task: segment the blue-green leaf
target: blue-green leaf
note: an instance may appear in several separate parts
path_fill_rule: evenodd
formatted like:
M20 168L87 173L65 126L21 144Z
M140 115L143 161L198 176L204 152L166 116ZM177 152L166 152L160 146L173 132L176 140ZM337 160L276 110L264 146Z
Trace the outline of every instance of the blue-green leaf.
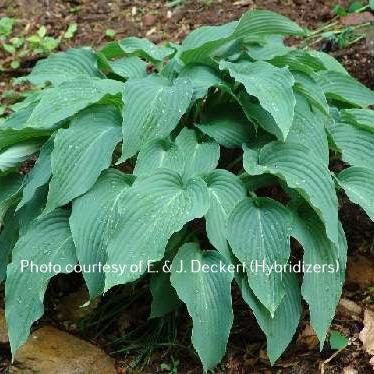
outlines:
M282 273L267 270L277 264L281 266L287 263L290 253L291 216L286 208L279 203L269 198L246 198L239 203L231 213L228 222L228 241L234 254L242 263L246 264L249 285L258 299L269 311L272 317L279 306L285 294L285 286L282 280Z
M292 235L304 247L304 255L303 262L308 267L304 272L304 277L302 287L302 295L309 305L311 324L315 330L320 342L322 349L328 328L335 314L335 310L341 295L345 271L347 252L347 245L342 227L339 227L339 240L336 246L327 237L325 233L324 226L316 214L308 207L302 206L294 213L294 222Z
M228 70L230 75L238 82L243 84L248 94L257 98L264 109L269 112L277 124L283 136L283 140L286 139L293 120L294 113L294 109L296 102L292 88L295 80L287 68L277 68L268 63L262 61L258 61L253 63L246 61L235 63L221 61L220 65L220 69L224 70Z
M66 266L76 264L75 250L68 223L69 212L59 209L40 220L18 240L13 251L12 262L8 265L5 292L6 307L5 312L10 343L13 357L17 350L27 339L32 323L42 316L44 308L43 303L44 294L50 279L59 272L66 272ZM53 266L45 272L31 271L31 261L35 266L39 267L50 262Z
M77 257L80 264L84 266L88 265L98 269L100 265L105 265L107 258L107 247L114 233L118 228L121 216L119 207L134 179L134 177L124 174L114 169L104 171L92 189L84 195L76 199L73 203L72 213L70 219L70 225L73 237L77 250ZM104 291L105 275L102 271L98 271L84 272L83 274L92 299L100 295Z
M210 140L202 142L198 141L196 131L184 128L177 137L175 141L184 157L184 164L183 177L188 178L199 175L205 175L217 167L220 155L220 146L214 141Z
M38 189L49 181L51 174L51 154L53 149L54 143L54 138L52 137L44 144L40 151L39 157L31 171L27 175L25 179L23 191L23 195L22 199L17 208L18 210L31 200L37 190Z
M96 181L102 171L110 166L112 159L112 154L116 145L120 141L121 135L121 117L118 111L112 106L102 106L100 105L89 109L79 114L73 121L70 128L66 129L62 129L57 132L54 142L54 147L51 157L52 178L51 179L47 205L45 213L49 212L58 207L66 204L75 198L83 194L91 188Z
M49 129L54 127L60 122L70 117L88 106L97 102L108 95L115 95L121 93L123 88L123 83L114 80L93 78L80 78L74 80L65 82L56 87L44 90L40 101L36 106L27 122L25 126Z
M268 310L260 303L249 286L248 279L245 274L237 274L236 280L241 290L242 296L244 300L252 310L260 327L265 334L267 339L267 353L271 364L274 364L292 340L298 326L302 310L301 303L300 288L295 274L286 272L283 275L283 280L285 287L285 294L279 306L272 317Z
M82 77L103 77L102 73L98 70L97 63L97 58L95 54L91 49L85 48L69 49L65 52L61 52L50 55L48 58L38 61L36 65L29 75L17 80L27 80L33 84L38 85L50 82L55 86L56 86L66 81L68 81Z
M364 130L353 125L341 122L328 125L328 131L338 150L342 153L342 160L353 166L364 167L371 169L373 169L373 161L372 157L374 150L374 133L369 131Z
M183 79L177 79L172 85L167 79L154 76L141 79L132 79L125 83L123 99L124 103L123 122L123 153L120 161L124 161L136 154L145 144L153 140L163 138L169 135L172 130L176 127L183 114L188 110L192 96L192 88L189 82Z
M106 290L118 284L123 284L137 279L145 272L148 261L154 262L159 260L163 257L166 245L173 233L180 231L186 223L196 218L200 218L205 215L209 207L209 196L205 182L198 177L185 181L176 172L165 169L158 169L153 175L142 178L138 178L121 202L119 210L121 225L111 240L107 249L108 255L107 264L122 264L128 267L123 274L111 272L107 274L105 285ZM129 266L142 263L136 271L129 271Z
M333 71L321 71L317 74L319 83L323 89L327 98L352 104L361 107L367 107L374 104L374 92L350 76L345 74Z
M109 65L113 72L121 77L128 79L139 78L145 77L147 74L147 64L142 60L138 57L134 56L127 56L129 57L124 57L117 60L111 61L110 60Z
M216 169L209 174L206 178L206 180L210 197L210 208L205 216L206 222L206 229L208 238L213 246L229 259L230 257L227 239L227 231L228 219L232 211L235 207L246 195L246 190L244 185L241 181L239 177L226 170Z
M354 166L346 169L339 173L336 178L339 184L344 190L349 198L352 202L361 206L373 222L374 220L374 170L356 166Z
M332 242L338 243L338 203L334 184L327 166L323 164L320 160L310 149L303 145L295 143L284 144L280 142L271 142L257 152L249 149L245 149L244 156L244 169L251 175L260 175L265 173L269 173L277 176L286 181L288 186L298 191L311 205L324 223L327 235Z
M229 334L233 320L233 316L231 296L231 284L233 277L233 273L216 271L219 267L221 263L226 264L225 258L216 251L202 251L197 244L189 243L181 247L173 261L172 267L171 282L179 297L186 305L189 313L193 321L192 342L203 364L205 370L212 369L222 358L225 353ZM213 271L194 271L193 266L200 266L198 265L207 267ZM183 264L185 273L178 272L179 267Z
M180 304L180 300L175 290L171 284L170 279L170 273L164 272L162 271L157 274L152 274L152 277L150 279L150 289L152 296L151 313L150 318L162 317L177 308Z
M133 37L128 37L118 42L119 46L126 55L134 55L143 58L152 62L160 62L175 53L174 49L166 47L156 45L147 39L143 38Z

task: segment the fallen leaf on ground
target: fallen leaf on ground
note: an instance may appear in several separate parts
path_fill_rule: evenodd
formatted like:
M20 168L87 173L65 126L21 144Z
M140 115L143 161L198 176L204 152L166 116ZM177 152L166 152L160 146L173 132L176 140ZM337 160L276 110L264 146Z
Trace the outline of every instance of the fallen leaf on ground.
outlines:
M346 366L348 367L344 367L343 370L343 374L358 374L358 371L354 368L350 366Z
M374 17L371 12L362 12L360 13L353 13L346 16L342 17L341 21L343 25L348 25L346 26L353 25L357 25L369 22L372 22L374 19Z
M356 317L360 316L362 312L362 308L359 305L352 301L348 299L344 298L342 298L339 303L338 307L338 311L344 315L347 316L352 317Z
M364 313L364 322L363 320L364 327L361 331L359 335L359 339L362 341L364 350L371 355L374 355L374 312L370 310L366 309Z
M303 344L307 346L307 347L311 349L315 348L319 345L319 341L312 327L308 324L306 324L305 328L302 330L297 339L297 344Z
M156 22L157 20L155 16L148 14L146 15L144 15L142 20L145 27L146 25L146 27L153 26Z

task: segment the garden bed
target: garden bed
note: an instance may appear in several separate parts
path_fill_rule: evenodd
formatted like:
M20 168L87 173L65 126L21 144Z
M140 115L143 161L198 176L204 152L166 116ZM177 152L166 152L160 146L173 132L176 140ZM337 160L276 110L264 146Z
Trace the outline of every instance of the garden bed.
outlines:
M257 1L187 1L179 7L168 7L166 2L148 1L125 1L97 2L82 0L61 1L45 0L5 0L0 6L0 15L18 18L33 31L43 24L51 35L60 35L72 21L79 25L75 38L61 42L60 48L65 49L74 46L90 45L97 47L110 40L105 34L107 29L116 30L116 39L128 36L145 36L156 43L167 40L180 41L192 30L200 26L218 24L237 19L246 11L254 7L273 10L289 17L303 26L314 29L330 20L333 16L332 11L335 1L273 1L269 0ZM352 343L324 366L326 373L342 373L345 367L356 368L360 374L371 372L370 356L364 352L357 336L362 329L364 308L374 306L374 295L371 288L374 277L373 253L374 227L359 208L354 207L341 195L341 203L345 206L340 213L349 244L349 258L346 284L342 297L353 302L362 309L359 314L344 306L340 306L332 327L351 339ZM272 369L267 363L264 336L256 324L253 316L234 288L234 309L235 319L226 357L216 372L243 373L275 372L290 373L314 373L320 370L322 363L330 358L334 352L327 347L320 353L314 336L309 334L308 316L305 310L294 340ZM69 313L61 318L55 311L56 305L61 305L60 296L72 294L80 290L80 278L75 282L66 277L68 285L63 285L58 279L51 283L46 316L40 324L51 324L94 342L109 352L117 351L129 344L128 340L120 341L122 328L126 333L145 323L149 314L149 294L145 290L144 298L134 300L127 310L118 314L118 319L105 320L105 307L102 316L105 321L97 325L90 317L84 316L85 325L81 328ZM147 373L177 369L181 373L200 373L200 364L196 357L190 353L187 313L183 312L169 325L178 324L177 334L180 346L164 348L168 345L166 330L171 326L164 326L166 341L162 341L139 372ZM339 50L335 49L329 50L347 69L356 78L369 87L374 88L374 57L370 52L365 39L345 49ZM143 342L141 338L148 332L140 331L135 336L139 341L139 347L126 355L118 352L114 355L119 373L126 372L128 366L139 358ZM26 60L17 70L5 72L1 80L0 92L10 89L10 78L26 74L36 61L36 57ZM132 297L133 291L130 286L123 294L109 294L104 298L103 305L107 301L114 309ZM5 347L0 355L0 371L9 365L9 350ZM363 261L367 266L364 279L360 271ZM105 334L97 333L105 327Z

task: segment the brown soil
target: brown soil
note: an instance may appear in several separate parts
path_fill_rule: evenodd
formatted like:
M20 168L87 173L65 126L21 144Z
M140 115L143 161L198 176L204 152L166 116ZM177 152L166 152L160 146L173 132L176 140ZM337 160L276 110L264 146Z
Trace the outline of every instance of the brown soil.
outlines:
M166 1L141 1L113 0L109 2L100 0L0 0L0 17L5 15L18 18L34 32L41 24L48 25L48 32L52 35L59 35L72 22L78 22L78 31L73 41L66 41L61 45L62 49L79 45L92 45L97 47L110 40L103 34L108 27L117 31L116 39L132 35L145 36L156 42L168 40L179 41L192 30L202 25L216 24L239 18L242 13L253 8L263 8L276 11L289 17L306 27L315 28L333 18L331 8L339 1L333 0L223 0L213 1L205 0L185 1L181 7L169 8ZM251 313L238 297L234 297L235 322L230 339L227 356L217 372L238 373L317 373L321 363L333 354L327 347L320 354L319 349L308 344L293 343L273 368L269 366L265 354L265 341L263 335L256 325ZM361 349L357 338L362 326L361 320L343 316L338 312L333 324L334 328L351 337L354 343L338 355L325 366L325 373L342 373L344 367L352 366L360 373L368 373L372 371L369 358ZM347 233L352 261L357 254L373 257L373 248L374 226L359 209L346 204L341 216ZM346 67L352 75L368 86L374 87L374 69L373 56L369 54L364 40L347 49L332 52ZM372 307L374 303L368 287L346 285L343 295L362 306ZM200 367L196 357L180 352L178 371L184 373L200 373ZM160 362L170 362L170 356L164 356L161 350L153 355L150 365L137 372L160 372ZM22 66L14 75L25 74L36 60L32 59ZM0 349L0 373L6 365L9 358L8 351L2 354ZM144 311L144 305L139 317L139 309L135 307L136 322L140 323L143 316L145 321L148 310ZM118 358L118 372L129 372L122 368L130 359ZM1 82L0 91L9 86L8 81L14 73L4 76ZM303 329L309 317L305 312L295 339ZM342 5L346 5L347 1L340 1Z

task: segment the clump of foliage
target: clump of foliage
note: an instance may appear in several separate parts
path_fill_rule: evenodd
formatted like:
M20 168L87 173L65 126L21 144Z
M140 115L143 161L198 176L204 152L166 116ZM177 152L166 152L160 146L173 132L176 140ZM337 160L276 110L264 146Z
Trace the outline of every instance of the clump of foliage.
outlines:
M0 238L0 274L5 283L7 325L13 354L26 339L32 323L43 314L43 296L50 278L59 272L66 272L77 262L87 270L83 274L92 299L117 285L148 279L153 297L151 318L157 318L185 304L193 320L192 341L205 369L213 368L224 356L233 319L231 287L234 280L267 337L267 348L270 361L274 363L290 342L299 323L302 296L309 305L311 324L323 345L340 296L344 278L347 250L345 235L338 218L339 206L335 189L341 189L373 219L374 215L373 184L374 112L367 107L374 104L374 93L351 77L335 59L322 52L287 47L282 40L286 35L305 37L309 33L287 18L268 11L256 10L243 15L240 20L219 26L202 27L192 32L180 45L172 43L157 46L145 39L132 37L110 43L98 52L88 49L71 49L40 61L26 79L36 85L45 84L45 88L17 104L17 110L0 126L0 217L5 221ZM279 266L290 262L291 237L303 246L304 273L302 279L285 267L280 273ZM329 155L341 159L342 171L329 170ZM27 266L21 272L24 261L53 266L38 272ZM278 265L278 269L268 272L254 267L255 262L269 266ZM22 178L20 171L26 171L36 153L37 160L33 169ZM105 263L106 270L89 272L88 267ZM154 263L152 275L147 270L147 261ZM121 264L129 266L124 272L116 271Z
M5 62L0 61L0 70L13 69L18 69L25 58L35 55L45 55L49 54L57 49L63 39L72 39L77 29L77 23L71 23L63 34L57 37L47 36L47 29L43 24L34 34L30 34L27 27L22 31L17 31L15 27L19 21L15 19L7 17L2 17L0 20L0 46L5 55Z

